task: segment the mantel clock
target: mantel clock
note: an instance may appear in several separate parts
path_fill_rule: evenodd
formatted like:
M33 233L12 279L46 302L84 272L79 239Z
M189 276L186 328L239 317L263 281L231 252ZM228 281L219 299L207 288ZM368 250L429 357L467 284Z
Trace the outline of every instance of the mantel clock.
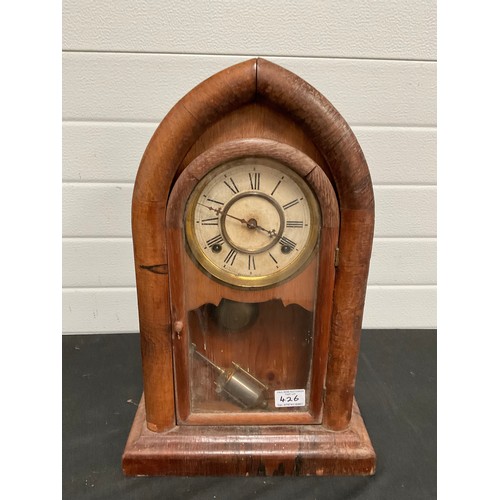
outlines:
M357 140L343 118L323 96L296 75L263 59L253 59L224 70L205 81L180 100L160 124L145 151L135 182L132 216L144 382L144 393L123 456L123 470L129 475L293 475L374 474L375 455L353 395L374 222L373 190L368 169Z

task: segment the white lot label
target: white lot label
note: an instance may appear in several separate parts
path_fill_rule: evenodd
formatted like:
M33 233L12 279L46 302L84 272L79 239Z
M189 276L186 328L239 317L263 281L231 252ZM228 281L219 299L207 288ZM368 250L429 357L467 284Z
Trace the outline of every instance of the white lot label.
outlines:
M275 390L275 407L296 407L305 406L305 389L293 389L289 390Z

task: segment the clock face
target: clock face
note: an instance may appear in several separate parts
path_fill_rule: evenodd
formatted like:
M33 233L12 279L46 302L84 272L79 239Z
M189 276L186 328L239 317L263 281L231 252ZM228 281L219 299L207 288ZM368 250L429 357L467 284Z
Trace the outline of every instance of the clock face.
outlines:
M262 287L277 284L292 276L304 267L312 255L319 239L319 206L313 193L305 181L294 170L271 158L247 157L227 162L213 169L200 181L189 197L186 208L186 237L191 254L199 265L212 276L225 283L241 287Z

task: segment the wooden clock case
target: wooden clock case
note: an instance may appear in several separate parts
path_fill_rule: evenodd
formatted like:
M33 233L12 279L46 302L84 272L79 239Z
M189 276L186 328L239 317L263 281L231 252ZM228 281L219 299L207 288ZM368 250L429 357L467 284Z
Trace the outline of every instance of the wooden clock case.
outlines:
M369 170L357 140L344 119L322 95L299 77L277 65L260 58L238 64L218 73L200 84L177 103L159 125L145 151L135 182L132 210L132 224L139 312L144 391L122 458L123 471L128 475L368 475L375 472L375 454L354 398L354 390L362 320L374 226L374 199ZM182 339L186 305L178 292L190 277L183 262L181 201L188 190L182 171L207 163L245 155L265 155L304 166L302 174L317 192L324 216L320 248L314 265L319 266L318 282L308 281L306 273L298 277L305 286L318 286L310 411L305 415L263 417L257 413L223 416L190 414L186 380L188 375L180 360L187 356L187 342ZM247 291L233 291L228 296L235 298ZM209 289L218 294L216 283Z

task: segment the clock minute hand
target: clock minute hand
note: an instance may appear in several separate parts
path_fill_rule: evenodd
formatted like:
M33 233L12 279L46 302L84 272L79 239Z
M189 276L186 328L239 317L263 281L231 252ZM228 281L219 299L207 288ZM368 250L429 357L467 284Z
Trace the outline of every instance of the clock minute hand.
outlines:
M201 206L215 212L219 216L222 212L221 208L219 207L215 208L207 205L201 204L203 203L197 203Z
M228 213L226 213L226 216L236 220L246 225L250 228L250 226L249 222L244 219L236 217Z

